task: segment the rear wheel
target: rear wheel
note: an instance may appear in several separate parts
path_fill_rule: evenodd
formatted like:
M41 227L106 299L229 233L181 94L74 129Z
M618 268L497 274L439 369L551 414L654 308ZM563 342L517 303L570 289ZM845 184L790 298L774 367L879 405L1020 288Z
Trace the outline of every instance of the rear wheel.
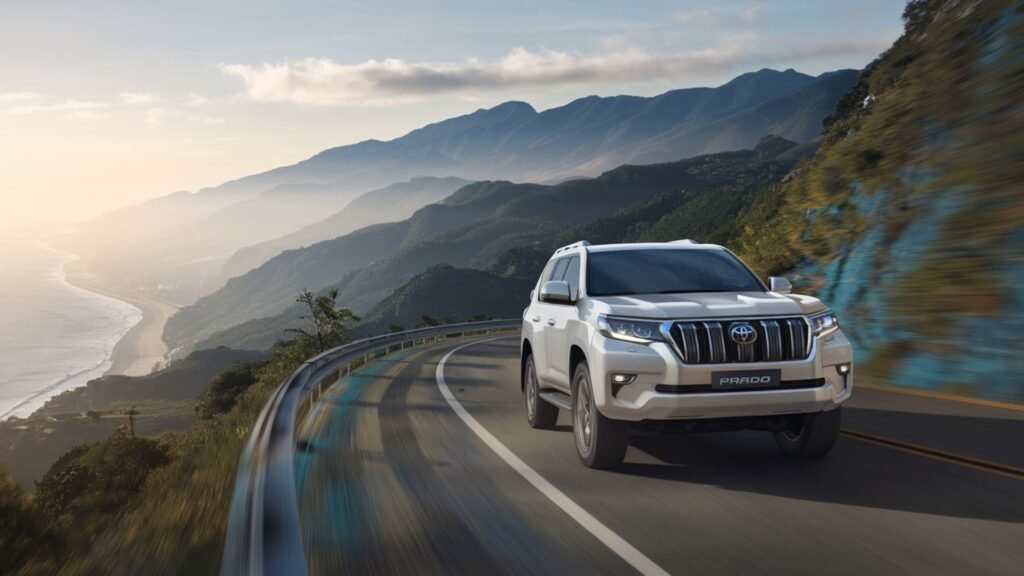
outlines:
M578 455L582 463L589 468L604 469L616 467L623 462L627 450L629 426L628 422L609 419L602 415L596 408L593 398L589 368L585 362L580 362L574 373L572 391L572 414L574 438Z
M790 456L805 458L816 458L824 456L832 449L838 438L841 425L841 407L830 411L810 414L803 418L796 420L790 428L775 433L776 442L782 452Z
M523 375L524 380L523 384L528 422L533 429L554 429L558 416L558 408L540 399L539 394L539 388L534 361L532 355L527 357Z

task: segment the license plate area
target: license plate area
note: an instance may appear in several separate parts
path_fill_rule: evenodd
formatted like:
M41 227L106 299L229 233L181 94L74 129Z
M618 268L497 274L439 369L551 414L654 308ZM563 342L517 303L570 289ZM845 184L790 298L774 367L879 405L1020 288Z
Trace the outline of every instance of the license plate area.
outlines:
M766 389L779 388L781 381L781 370L776 368L771 370L716 371L712 372L712 390L735 390Z

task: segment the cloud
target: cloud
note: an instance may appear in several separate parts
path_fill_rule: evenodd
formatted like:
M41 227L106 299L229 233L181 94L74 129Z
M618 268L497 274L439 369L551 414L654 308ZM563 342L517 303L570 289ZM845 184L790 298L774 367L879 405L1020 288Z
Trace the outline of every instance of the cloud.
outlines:
M222 117L212 117L206 116L208 117L202 117L199 119L203 124L210 125L222 125L226 123L226 118Z
M111 115L107 112L85 109L71 112L68 116L71 118L88 121L108 118Z
M714 13L709 9L703 9L699 10L687 10L677 11L672 14L673 20L683 23L701 23L703 24L715 22L717 19Z
M679 53L659 54L631 46L606 47L602 52L587 54L550 50L531 51L520 46L494 62L469 57L459 62L412 62L402 59L369 60L358 64L343 64L323 57L256 65L221 64L223 73L241 80L244 85L243 97L259 102L288 102L313 105L388 105L443 95L472 96L480 92L514 88L596 84L629 81L698 81L707 75L759 66L786 64L819 57L856 54L875 55L890 45L893 37L834 39L814 44L790 45L783 41L748 33L724 38L716 47Z
M185 103L188 106L196 107L200 106L204 106L211 103L211 99L200 94L194 93L190 93L187 97Z
M762 5L755 5L739 11L738 15L740 19L746 22L753 22L757 17L762 8Z
M711 8L677 11L672 13L672 19L683 24L702 25L709 25L739 21L745 23L753 22L764 6L756 4L745 8L737 10L715 8Z
M121 102L127 105L150 104L156 102L159 98L154 94L146 92L123 92L118 95Z
M44 97L40 94L32 92L0 92L0 105L31 101L36 101L40 100Z
M23 104L18 104L4 110L7 114L33 114L43 112L52 112L56 111L75 112L104 109L108 107L106 103L74 100L66 100L62 102L46 103L37 101Z
M162 107L151 107L147 112L144 118L144 123L154 126L158 126L162 125L164 117L168 115L168 112Z

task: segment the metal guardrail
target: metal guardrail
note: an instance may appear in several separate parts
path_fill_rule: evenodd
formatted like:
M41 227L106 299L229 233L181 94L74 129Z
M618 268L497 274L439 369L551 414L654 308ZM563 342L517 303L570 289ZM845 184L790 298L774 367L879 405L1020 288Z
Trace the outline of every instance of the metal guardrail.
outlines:
M277 388L260 414L243 449L232 497L221 570L221 575L302 575L307 573L295 480L295 448L296 430L324 390L323 382L333 375L345 374L393 351L462 336L510 330L521 326L521 319L466 323L424 328L363 339L327 351L303 363Z

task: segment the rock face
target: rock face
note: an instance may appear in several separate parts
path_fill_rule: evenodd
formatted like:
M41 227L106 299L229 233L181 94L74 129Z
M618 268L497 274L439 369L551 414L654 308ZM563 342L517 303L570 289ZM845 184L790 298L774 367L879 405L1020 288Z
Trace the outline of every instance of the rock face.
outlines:
M981 3L965 18L962 2L923 1L908 6L905 36L867 68L830 121L815 159L794 174L775 201L780 206L767 224L789 249L778 254L764 248L767 232L749 234L743 252L764 271L786 271L833 306L855 345L863 379L908 386L1021 400L1024 396L1019 376L1024 365L1019 338L1024 332L1024 167L1021 157L1024 111L1019 102L1024 89L1024 10L1018 2Z

